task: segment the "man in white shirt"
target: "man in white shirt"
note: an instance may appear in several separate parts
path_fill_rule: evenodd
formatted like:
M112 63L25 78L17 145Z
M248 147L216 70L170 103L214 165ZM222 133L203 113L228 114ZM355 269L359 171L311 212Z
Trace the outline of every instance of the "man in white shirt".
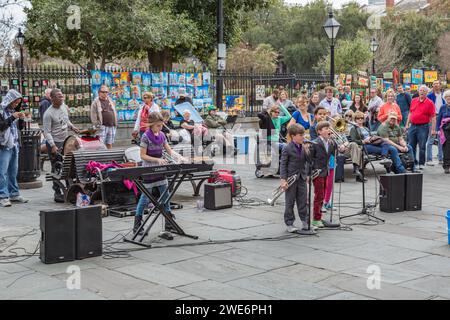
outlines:
M274 89L271 95L265 98L263 102L262 112L263 111L265 111L273 105L277 104L277 103L279 96L279 91L278 89Z
M380 126L380 122L377 119L377 115L379 110L383 104L383 100L377 95L377 89L373 88L371 89L370 90L370 100L368 105L370 130L373 131L377 131L378 127Z
M335 98L334 95L334 88L330 86L329 86L325 88L326 98L321 101L319 105L319 106L323 107L329 112L331 117L334 117L342 114L342 106L339 100L340 99Z

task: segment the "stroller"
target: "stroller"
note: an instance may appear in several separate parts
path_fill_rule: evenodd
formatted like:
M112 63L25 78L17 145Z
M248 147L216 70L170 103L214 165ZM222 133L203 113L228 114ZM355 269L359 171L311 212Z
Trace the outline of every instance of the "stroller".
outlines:
M256 136L256 141L255 164L256 165L255 176L258 178L262 178L265 176L273 176L279 174L280 162L280 156L281 154L278 149L280 144L272 142L262 138L260 132ZM273 156L279 154L277 161L274 161Z

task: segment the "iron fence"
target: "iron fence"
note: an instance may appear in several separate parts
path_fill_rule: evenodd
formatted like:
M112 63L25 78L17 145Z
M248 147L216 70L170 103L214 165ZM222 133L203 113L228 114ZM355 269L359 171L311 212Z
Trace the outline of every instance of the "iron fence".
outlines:
M9 89L13 88L23 93L24 99L33 114L33 119L40 119L39 110L39 104L44 96L45 88L60 88L65 96L65 101L69 108L71 120L76 123L89 122L89 111L93 96L91 89L91 80L90 73L87 69L60 66L56 67L41 66L37 67L25 67L22 72L15 66L0 67L0 93L3 97ZM281 74L247 73L225 72L222 76L224 87L224 103L233 103L234 99L238 99L242 103L243 113L247 116L253 116L261 110L263 98L271 94L273 89L283 87L291 99L305 89L309 94L321 83L328 82L328 75L320 74ZM141 69L120 69L112 68L105 71L112 72L154 72L157 70ZM210 95L216 101L216 85L217 75L212 72L211 76ZM194 72L192 70L176 72Z

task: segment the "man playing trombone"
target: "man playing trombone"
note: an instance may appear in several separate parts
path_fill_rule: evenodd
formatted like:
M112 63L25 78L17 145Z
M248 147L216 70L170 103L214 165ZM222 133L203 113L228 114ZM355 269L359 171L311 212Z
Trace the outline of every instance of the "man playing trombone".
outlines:
M292 138L290 143L286 145L282 152L280 164L280 170L281 184L277 192L285 191L285 204L284 219L288 232L293 233L300 230L294 226L295 217L294 212L294 205L297 204L298 213L303 225L302 230L308 230L309 222L309 217L307 207L307 173L306 168L308 163L307 158L309 154L309 145L303 144L305 131L304 127L298 124L294 124L288 127L288 135Z

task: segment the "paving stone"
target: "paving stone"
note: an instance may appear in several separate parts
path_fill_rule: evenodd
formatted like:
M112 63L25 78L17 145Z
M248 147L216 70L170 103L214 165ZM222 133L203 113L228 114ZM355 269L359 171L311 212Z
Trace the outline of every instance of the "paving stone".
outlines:
M316 299L330 295L337 292L336 290L324 287L319 285L297 280L289 276L285 276L274 272L268 272L263 274L248 277L228 282L229 285L236 286L247 290L252 291L278 299L295 300Z
M426 273L432 275L446 276L449 277L450 275L450 258L434 255L429 256L406 262L397 265L406 269Z
M381 281L392 284L397 284L415 279L422 278L427 275L424 273L408 270L397 265L391 265L385 264L379 263L381 264L375 264L380 268L381 274ZM366 267L360 267L348 270L345 270L344 273L367 279L369 275Z
M294 264L294 262L285 260L280 258L273 258L269 256L248 251L240 249L233 249L211 254L210 255L218 258L254 267L261 269L268 270L276 269Z
M341 292L319 299L320 300L375 300L372 298L361 295L356 294L351 292Z
M170 300L182 298L188 295L177 290L171 289L164 286L148 282L123 273L102 268L85 270L81 274L81 289L84 289L94 293L100 297L111 299L155 299ZM60 275L57 277L63 280L65 279L65 275Z
M317 284L318 284L322 286L334 288L338 288L338 284L342 282L349 282L358 279L357 277L351 275L340 273L335 273L335 274L317 282Z
M181 270L187 272L209 279L221 282L225 282L244 277L264 272L262 269L256 268L210 256L205 256L197 258L183 261L167 265L174 269Z
M75 289L70 290L66 288L61 288L59 289L51 290L39 293L38 295L34 294L24 296L17 298L20 300L79 300L106 300L98 295L87 290L79 289L81 290Z
M241 249L273 257L278 258L286 257L292 255L309 252L313 251L315 249L301 245L301 243L297 244L292 244L286 240L276 241L250 241L238 242L230 243L230 246Z
M120 268L116 269L116 271L124 273L143 280L163 285L171 288L188 284L195 282L206 280L203 276L199 276L189 272L189 270L181 270L175 269L169 266L164 266L148 262L148 263L139 264Z
M248 291L231 285L218 282L210 280L207 281L199 282L191 284L185 286L177 287L177 291L178 290L197 296L204 299L213 300L236 300L236 297L239 297L239 300L265 300L271 298L251 291Z
M288 276L296 279L309 282L314 283L321 281L330 277L337 274L336 273L326 270L305 265L301 264L296 264L294 265L273 270L273 272Z
M407 289L402 287L381 282L380 289L372 289L372 290L367 287L367 279L361 278L351 281L344 281L337 284L338 287L344 290L355 293L361 295L368 296L376 299L387 300L421 300L429 298L431 295L417 290Z
M318 250L310 253L296 255L285 258L303 264L336 272L342 271L348 269L361 266L368 266L374 263L373 262L366 260L361 259Z
M199 297L193 296L192 296L188 296L188 297L177 299L180 300L204 300Z
M440 245L436 247L429 250L429 252L435 254L435 255L439 255L443 256L448 257L450 258L450 245L446 244L444 245ZM440 243L442 242L437 242Z
M211 241L232 240L252 238L248 234L244 233L246 231L237 231L221 228L209 226L198 226L200 227L185 229L185 232L188 234L195 235L199 237L199 241L201 239ZM246 228L242 230L247 230Z
M409 288L435 295L448 299L450 299L450 278L446 277L428 276L423 278L410 281L401 284L402 288L403 287Z
M410 222L403 223L402 226L411 227L415 228L428 230L434 232L445 234L447 234L447 222L442 217L441 221L423 221L425 220Z
M425 239L431 240L436 239L442 236L442 232L435 232L415 227L409 227L401 225L395 225L385 224L383 225L379 225L372 227L375 229L396 234L408 236L416 238Z
M298 245L309 247L314 249L318 249L326 251L335 252L335 251L347 248L353 248L361 246L367 243L367 241L348 237L340 236L336 234L337 231L327 231L319 231L318 236L312 236L301 238L297 238L286 240L288 242Z
M133 258L135 257L123 258L114 258L98 257L94 257L89 259L89 262L95 264L99 267L109 269L114 269L127 266L144 263L148 261L146 261L141 259Z
M249 219L244 217L233 215L234 216L222 217L215 219L209 219L202 222L203 224L222 228L233 230L238 230L258 226L268 224L268 222L253 219Z
M180 248L151 248L151 249L132 252L131 255L142 260L152 262L158 264L166 264L170 263L189 259L201 256L202 255Z
M383 246L376 244L367 244L355 248L351 248L338 251L336 253L357 257L368 260L383 263L390 264L394 264L423 257L429 254L404 248L399 248L383 245Z
M51 264L44 264L38 257L34 257L18 264L21 265L32 270L34 270L44 274L51 275L66 273L69 267L76 266L80 268L80 270L84 270L98 267L88 259L84 260L78 260L66 262Z
M231 246L223 244L215 244L197 245L196 246L195 243L191 246L184 246L183 249L189 251L190 251L201 254L207 254L228 250L232 248Z
M45 275L35 272L30 272L25 274L11 276L11 278L7 280L2 280L0 283L0 299L16 299L22 297L33 295L38 296L43 293L47 291L63 288L66 288L66 282L58 280L47 275Z

